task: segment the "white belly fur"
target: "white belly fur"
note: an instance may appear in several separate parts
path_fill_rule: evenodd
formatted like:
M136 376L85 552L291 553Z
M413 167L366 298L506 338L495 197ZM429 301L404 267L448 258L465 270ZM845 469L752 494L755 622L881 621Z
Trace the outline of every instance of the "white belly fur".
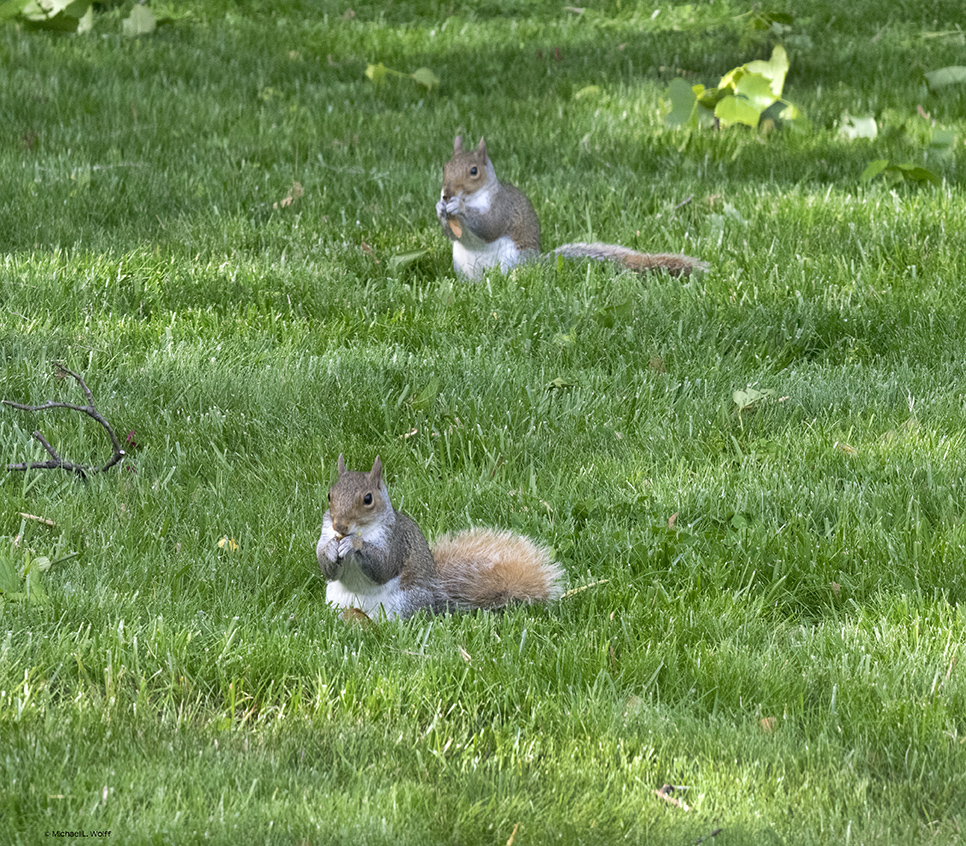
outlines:
M371 618L383 614L388 617L396 617L400 614L402 597L399 585L399 576L382 585L376 585L363 577L367 584L354 584L348 587L343 580L328 582L326 590L326 600L329 604L345 608L358 608Z
M453 243L453 262L455 270L471 280L479 280L486 270L498 266L505 272L527 258L530 251L521 251L508 235L487 244L481 241L471 249L458 241Z

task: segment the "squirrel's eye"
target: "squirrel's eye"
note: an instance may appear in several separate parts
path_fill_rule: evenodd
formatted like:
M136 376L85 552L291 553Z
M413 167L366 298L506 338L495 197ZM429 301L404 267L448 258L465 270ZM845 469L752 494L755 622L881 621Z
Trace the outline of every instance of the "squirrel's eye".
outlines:
M478 175L478 168L477 166L473 166L470 170L470 175L474 177Z
M371 493L366 493L363 500L365 505L371 505L373 501L373 498Z
M331 492L329 492L328 495L328 501L331 505L332 497Z

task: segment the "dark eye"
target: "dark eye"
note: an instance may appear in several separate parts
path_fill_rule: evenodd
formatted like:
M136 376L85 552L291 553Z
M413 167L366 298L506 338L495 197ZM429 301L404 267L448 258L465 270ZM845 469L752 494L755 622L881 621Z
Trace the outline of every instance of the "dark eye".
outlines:
M331 504L332 498L331 492L329 492L328 495L328 500L329 504Z
M371 505L373 501L373 498L371 493L366 493L363 500L365 505Z
M477 166L473 166L470 170L470 175L474 177L478 175L478 168Z

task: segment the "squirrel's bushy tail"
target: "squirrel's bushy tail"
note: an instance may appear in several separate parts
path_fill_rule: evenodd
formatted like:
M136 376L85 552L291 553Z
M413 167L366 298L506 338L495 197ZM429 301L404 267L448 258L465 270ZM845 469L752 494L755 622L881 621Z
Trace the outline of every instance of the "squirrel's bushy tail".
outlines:
M563 570L552 561L547 550L526 537L508 531L473 529L453 535L445 535L438 538L432 550L440 587L450 603L465 608L498 608L513 602L542 602L559 598L563 591Z
M626 248L619 245L575 242L563 245L553 250L553 254L573 259L588 258L601 261L614 261L635 272L642 274L653 271L663 270L674 276L687 276L692 273L706 270L708 265L704 262L683 254L661 253L643 253Z

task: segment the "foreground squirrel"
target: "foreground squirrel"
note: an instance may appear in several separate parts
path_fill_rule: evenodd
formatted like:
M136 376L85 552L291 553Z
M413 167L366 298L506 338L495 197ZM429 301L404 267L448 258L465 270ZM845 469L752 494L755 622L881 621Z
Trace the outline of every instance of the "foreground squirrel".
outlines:
M475 529L438 539L432 551L420 528L410 517L392 507L382 473L382 464L378 455L370 472L346 471L343 455L338 456L338 478L328 493L329 508L324 515L322 532L316 549L320 568L328 582L326 596L328 603L346 608L357 608L370 616L381 613L389 617L407 618L423 608L435 613L451 610L495 609L513 602L540 602L559 598L562 592L563 570L551 561L547 551L525 537L506 531Z
M453 243L453 262L455 271L471 280L478 280L486 270L498 266L505 272L518 264L541 256L540 226L537 216L529 199L512 184L499 182L482 137L475 151L463 148L462 136L454 140L454 154L444 167L442 195L435 208L444 233ZM618 245L595 243L570 243L557 248L549 255L615 261L638 273L662 270L676 276L686 276L695 271L707 269L703 262L685 255L640 253Z

